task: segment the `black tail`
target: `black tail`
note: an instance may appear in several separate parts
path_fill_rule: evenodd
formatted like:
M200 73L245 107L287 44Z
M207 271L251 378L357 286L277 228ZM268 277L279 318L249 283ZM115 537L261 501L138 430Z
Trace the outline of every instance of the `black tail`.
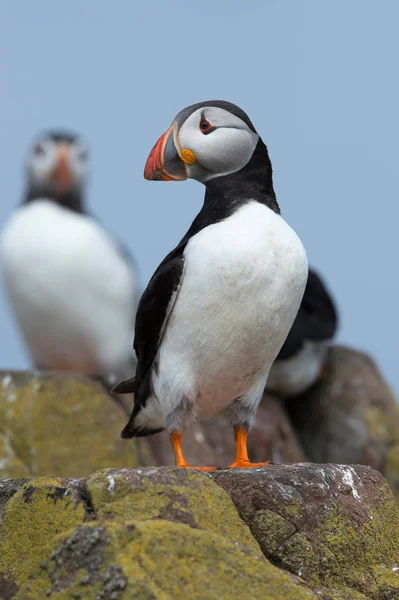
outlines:
M113 392L121 394L130 393L135 393L136 388L136 384L135 377L134 377L127 380L121 382L115 385L112 389Z
M131 416L127 424L120 434L123 439L127 439L135 437L144 437L156 434L164 430L164 428L148 429L150 428L138 428L134 422L139 411L141 407L135 405Z
M139 385L135 378L132 378L117 385L112 389L116 392L121 394L134 392L134 404L132 413L127 424L121 433L121 438L126 439L136 437L143 437L155 434L163 431L164 427L150 428L141 426L137 427L135 420L140 411L144 408L151 391L149 373Z

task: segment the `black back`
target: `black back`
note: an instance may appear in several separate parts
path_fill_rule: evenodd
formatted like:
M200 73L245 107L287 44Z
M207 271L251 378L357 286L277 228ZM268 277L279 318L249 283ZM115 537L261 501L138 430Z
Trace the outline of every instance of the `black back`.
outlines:
M326 287L321 279L314 270L309 269L308 278L303 298L297 316L285 342L276 360L284 360L293 356L302 348L305 341L326 341L332 339L336 332L338 325L338 318L334 303Z

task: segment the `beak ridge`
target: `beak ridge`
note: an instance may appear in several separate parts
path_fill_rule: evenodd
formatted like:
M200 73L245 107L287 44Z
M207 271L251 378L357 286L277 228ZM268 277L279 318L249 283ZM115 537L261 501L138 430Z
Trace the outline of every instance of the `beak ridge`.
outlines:
M146 163L144 171L144 178L148 180L160 180L164 181L183 180L187 179L187 174L185 164L181 159L175 141L175 127L172 126L161 136L152 149Z
M69 152L69 148L59 148L57 156L57 164L52 174L52 178L53 178L56 184L59 193L64 193L68 188L70 184Z

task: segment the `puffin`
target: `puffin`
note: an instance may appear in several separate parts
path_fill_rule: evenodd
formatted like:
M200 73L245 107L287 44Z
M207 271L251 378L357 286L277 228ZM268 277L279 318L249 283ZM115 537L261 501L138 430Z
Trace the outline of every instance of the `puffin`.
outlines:
M114 381L134 374L134 358L131 346L137 302L137 278L135 266L128 254L87 211L83 197L88 168L88 150L82 138L69 132L49 131L38 137L29 153L26 165L27 187L25 196L4 227L0 241L0 258L5 291L33 363L37 369L67 371L109 377Z
M334 301L327 287L318 273L310 268L303 298L295 321L270 371L266 387L270 391L286 398L292 398L304 392L312 386L322 377L328 349L337 331L338 325L338 316Z
M139 302L135 324L134 348L137 356L136 376L114 387L117 393L134 392L134 404L130 419L121 434L123 438L152 435L165 429L169 432L177 467L188 467L181 446L183 429L195 419L212 419L222 413L227 416L235 434L236 457L228 468L258 467L269 463L250 463L247 450L247 438L266 384L269 371L288 334L299 308L306 282L308 269L306 252L298 236L281 216L273 186L272 169L267 148L248 116L241 108L229 102L217 100L197 103L182 110L152 149L145 165L144 176L146 180L179 181L191 178L205 185L205 196L202 208L181 240L156 269ZM206 472L214 467L196 466Z

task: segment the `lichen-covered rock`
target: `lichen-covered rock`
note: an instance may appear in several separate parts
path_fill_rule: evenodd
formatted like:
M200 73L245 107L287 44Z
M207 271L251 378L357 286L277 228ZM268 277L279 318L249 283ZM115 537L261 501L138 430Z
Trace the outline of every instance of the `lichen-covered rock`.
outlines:
M272 565L264 556L227 494L206 475L197 471L171 469L108 470L93 474L86 481L41 479L1 486L5 495L0 532L0 596L3 600L35 600L50 597L56 600L125 600L214 599L225 598L241 600L244 596L256 600L316 600L316 595L299 580Z
M399 501L399 407L390 389L373 361L365 354L343 347L330 347L326 369L326 375L319 384L301 396L286 403L291 419L308 458L317 463L366 464L382 472L392 487Z
M124 520L128 519L141 520L161 519L186 524L195 529L200 529L219 534L237 544L254 548L254 540L249 530L237 516L237 511L227 494L209 478L198 471L190 469L168 468L148 468L146 469L126 469L101 471L92 475L86 480L85 489L97 519Z
M371 467L303 464L233 472L227 471L213 473L212 478L227 491L235 503L243 520L248 524L267 558L276 565L304 579L312 589L329 589L332 598L359 598L363 596L375 600L397 600L399 596L399 513L390 489L383 477Z
M248 450L251 460L255 462L270 460L275 463L289 463L303 461L305 458L284 407L283 401L272 394L265 393L257 413L255 425L251 430L248 439ZM195 423L184 432L182 443L185 456L189 464L200 464L224 468L234 460L235 450L234 433L228 418L221 416L215 420L208 422ZM174 465L174 456L168 434L164 432L147 440L158 465Z
M21 477L46 475L82 477L102 467L136 466L151 463L148 451L142 441L123 441L119 436L125 422L124 414L99 383L85 376L64 374L51 374L20 372L2 372L0 376L0 477Z
M381 475L368 467L306 464L278 465L257 469L221 471L209 475L188 469L165 468L107 469L80 480L47 478L0 481L0 600L73 600L177 600L189 598L203 600L223 598L261 600L399 600L399 513L390 489Z
M12 593L38 569L41 563L48 555L48 549L54 541L55 536L70 529L83 521L85 517L85 509L83 501L74 486L60 480L43 477L26 482L15 480L7 481L0 485L0 507L1 511L0 532L0 596L6 600L6 591L9 597L13 597Z
M260 552L255 553L251 550L245 552L218 534L179 523L156 519L148 521L133 521L104 523L100 525L89 523L77 528L69 536L63 535L58 538L58 547L43 565L39 573L22 588L16 596L16 600L35 600L46 595L56 600L78 598L85 600L189 600L218 600L222 598L236 599L249 598L256 600L316 600L316 595L290 580L286 574L274 567L263 558Z

